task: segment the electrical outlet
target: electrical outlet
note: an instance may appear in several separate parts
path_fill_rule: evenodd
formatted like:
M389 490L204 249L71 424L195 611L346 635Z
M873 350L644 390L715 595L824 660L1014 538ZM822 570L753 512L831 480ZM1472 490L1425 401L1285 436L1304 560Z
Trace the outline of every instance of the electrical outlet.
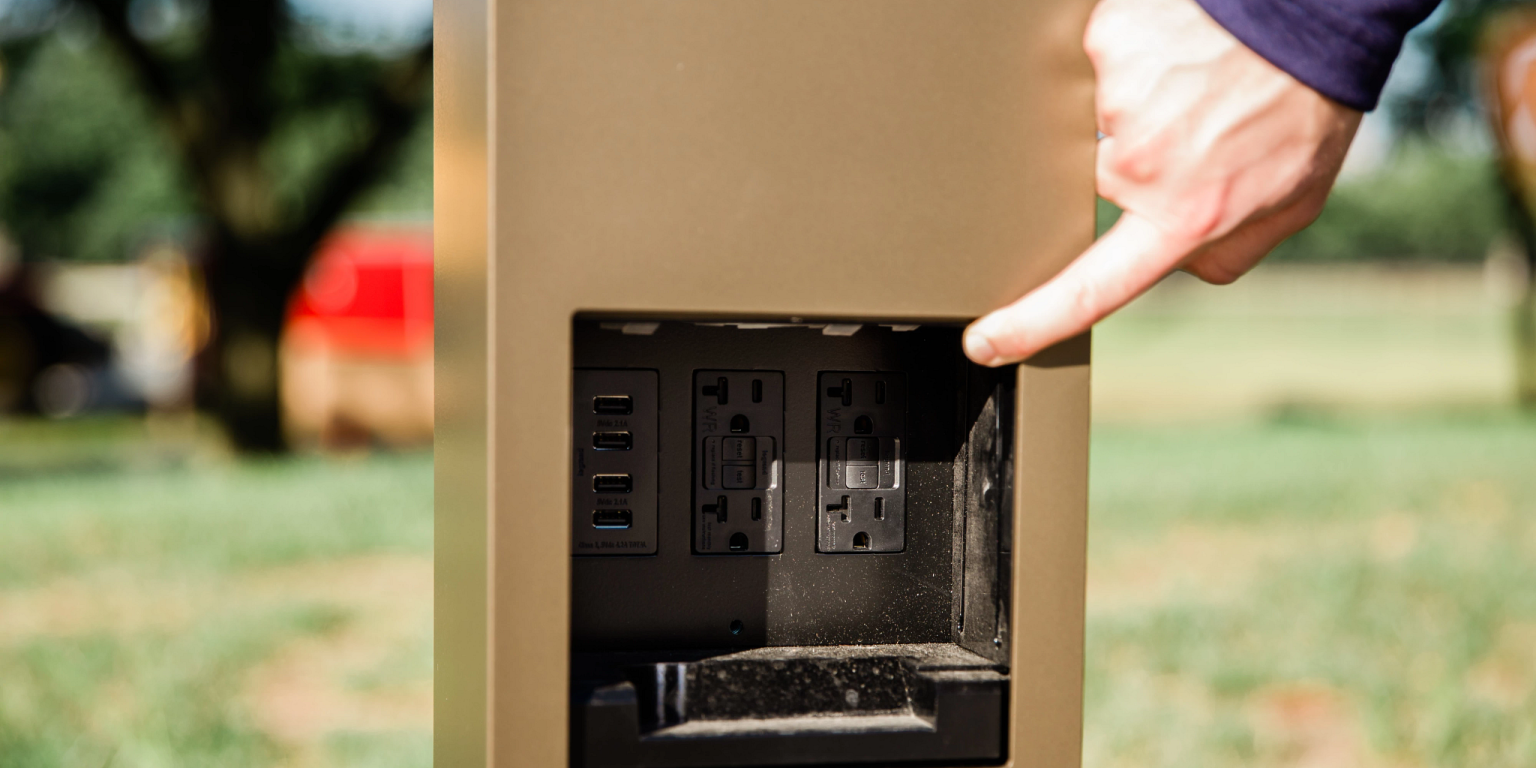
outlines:
M825 553L901 552L905 547L905 499L906 375L895 373L820 372L818 383L819 420L818 551Z
M572 428L573 458L572 473L573 555L639 555L656 553L658 470L658 373L650 370L577 370L573 372Z
M699 554L775 554L782 550L782 454L784 443L784 377L781 371L696 371L694 377L694 448L696 452L694 492L694 551Z

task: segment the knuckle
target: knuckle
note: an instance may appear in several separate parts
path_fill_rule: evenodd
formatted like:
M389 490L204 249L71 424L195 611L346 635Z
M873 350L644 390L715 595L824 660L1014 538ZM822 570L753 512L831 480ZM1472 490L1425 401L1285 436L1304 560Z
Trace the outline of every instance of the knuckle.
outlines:
M1078 280L1069 285L1066 297L1069 309L1069 315L1074 319L1087 325L1097 321L1100 316L1100 301L1101 293L1096 285L1090 281L1084 280Z
M1113 203L1123 209L1127 207L1126 202L1127 197L1125 188L1117 177L1107 174L1100 168L1096 175L1096 192L1098 196Z
M1220 232L1222 225L1228 214L1227 194L1222 189L1214 189L1201 194L1191 195L1185 199L1182 209L1170 224L1170 234L1182 241L1193 243L1204 243L1210 241Z
M1150 156L1143 147L1135 145L1122 145L1109 155L1106 161L1106 168L1110 174L1129 181L1138 182L1148 181L1156 175L1154 165L1155 159Z
M1103 125L1114 125L1124 120L1126 109L1113 99L1102 93L1102 89L1098 99L1096 111L1099 123Z
M1185 270L1204 282L1215 285L1229 285L1236 282L1243 274L1220 262L1198 261L1187 266Z
M1108 49L1105 39L1104 25L1096 14L1089 22L1084 32L1083 43L1084 51L1097 68Z
M1308 227L1318 219L1324 210L1328 199L1326 191L1322 194L1313 194L1303 198L1298 207L1298 214L1297 231Z

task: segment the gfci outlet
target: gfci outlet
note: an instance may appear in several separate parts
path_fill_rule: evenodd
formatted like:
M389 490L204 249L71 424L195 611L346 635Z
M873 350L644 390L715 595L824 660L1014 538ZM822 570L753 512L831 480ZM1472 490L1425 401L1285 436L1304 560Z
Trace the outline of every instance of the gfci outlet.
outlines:
M784 443L784 377L781 371L696 371L694 378L694 449L696 453L694 493L694 551L700 554L775 554L782 550L782 454Z
M818 390L819 414L818 552L828 553L864 553L899 552L905 549L905 501L906 377L898 373L821 372Z
M577 370L573 371L572 430L572 553L579 555L630 555L655 554L657 546L658 438L658 374L651 370Z

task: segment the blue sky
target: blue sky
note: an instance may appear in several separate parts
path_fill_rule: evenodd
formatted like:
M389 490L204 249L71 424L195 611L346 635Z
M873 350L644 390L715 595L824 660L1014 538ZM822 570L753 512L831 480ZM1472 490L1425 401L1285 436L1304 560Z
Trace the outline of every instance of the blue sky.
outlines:
M350 28L365 36L376 36L385 38L416 37L431 24L432 0L288 0L299 13ZM24 0L0 0L0 16L4 16L15 7L25 7ZM240 0L205 0L211 2L237 2Z
M347 26L366 34L375 34L385 37L410 36L431 24L432 0L290 0L293 7L302 14L311 15Z

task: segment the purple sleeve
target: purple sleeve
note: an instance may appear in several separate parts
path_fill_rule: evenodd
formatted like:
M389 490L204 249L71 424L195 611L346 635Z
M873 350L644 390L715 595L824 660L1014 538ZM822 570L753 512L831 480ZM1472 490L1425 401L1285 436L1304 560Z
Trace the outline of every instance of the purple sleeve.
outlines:
M1440 0L1196 0L1220 24L1258 54L1321 94L1362 112L1374 109L1393 63L1409 30L1425 19L1438 4Z

